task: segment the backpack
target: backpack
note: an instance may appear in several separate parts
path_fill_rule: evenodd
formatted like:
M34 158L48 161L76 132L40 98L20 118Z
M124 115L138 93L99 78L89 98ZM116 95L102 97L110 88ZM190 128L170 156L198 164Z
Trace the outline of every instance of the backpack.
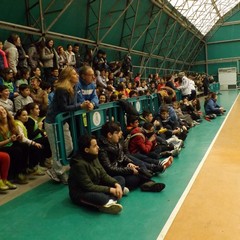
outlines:
M129 143L131 138L135 137L136 136L140 136L144 137L145 140L145 136L141 133L130 134L132 133L128 134L124 141L124 148L128 149Z

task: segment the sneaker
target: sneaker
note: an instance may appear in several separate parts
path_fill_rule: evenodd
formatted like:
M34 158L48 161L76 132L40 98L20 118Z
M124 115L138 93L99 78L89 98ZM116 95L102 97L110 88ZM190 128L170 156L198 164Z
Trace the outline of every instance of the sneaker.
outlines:
M44 167L40 165L38 165L38 167L41 171L45 171L49 169L46 167Z
M127 196L129 194L130 190L126 187L124 187L123 190L123 196Z
M171 166L171 165L173 161L173 157L171 156L167 158L162 161L161 164L164 168L165 169Z
M50 178L56 182L60 182L60 180L54 169L50 168L52 169L48 169L46 172Z
M210 118L206 116L205 119L205 120L210 121L212 120Z
M178 156L180 152L179 148L175 148L175 149L171 151L171 155L174 157L177 157Z
M200 125L200 122L194 121L193 120L194 125Z
M169 151L164 151L160 153L159 156L161 158L162 158L166 157L171 156L171 152Z
M52 168L53 162L52 158L48 158L44 161L43 166L44 167L46 167L48 169Z
M165 188L165 184L161 183L157 183L153 181L148 181L150 182L147 182L141 185L140 187L142 191L151 192L160 192Z
M37 170L34 168L27 168L26 171L27 174L31 174L35 172Z
M5 179L4 184L8 186L9 189L17 189L17 186L9 181L7 179L6 181Z
M112 202L110 199L108 203L104 205L99 208L99 211L110 214L117 214L121 212L123 208L122 205L119 204L112 200Z
M59 178L60 182L64 184L64 185L68 185L68 175L65 171L63 174L59 175L56 176Z
M28 183L28 179L26 175L22 173L20 173L18 174L16 179L17 183L22 184L27 184Z
M0 179L0 190L5 191L9 189L9 187L4 183L2 179Z
M37 176L41 176L45 175L44 170L43 172L39 166L38 166L34 172L32 174Z
M160 160L158 165L156 164L151 164L151 167L150 172L151 170L153 174L150 173L152 176L158 174L156 173L160 173L164 172L163 165L162 167L161 162ZM148 178L144 179L147 180L151 180Z

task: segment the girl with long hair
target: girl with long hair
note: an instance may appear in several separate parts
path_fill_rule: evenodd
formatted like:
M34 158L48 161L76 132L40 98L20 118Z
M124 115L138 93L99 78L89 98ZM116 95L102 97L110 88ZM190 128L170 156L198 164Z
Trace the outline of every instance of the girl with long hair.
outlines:
M19 184L23 184L27 183L26 171L28 163L28 146L24 143L22 141L22 137L24 137L20 133L16 125L12 116L4 107L0 106L0 151L8 153L10 155L11 161L9 172L10 178L15 178L16 180Z
M58 182L62 182L63 184L67 184L68 177L66 173L69 169L69 166L63 166L58 160L56 142L55 135L56 131L55 120L56 116L60 113L68 111L73 111L81 109L81 104L77 102L77 98L76 85L79 80L79 76L76 71L73 67L68 66L62 70L59 76L58 82L56 83L55 88L53 99L51 103L48 107L48 109L45 121L45 129L47 134L51 149L52 153L53 167L46 172L54 181ZM67 156L68 156L72 153L73 147L72 139L68 123L66 122L63 127L64 133L65 145Z

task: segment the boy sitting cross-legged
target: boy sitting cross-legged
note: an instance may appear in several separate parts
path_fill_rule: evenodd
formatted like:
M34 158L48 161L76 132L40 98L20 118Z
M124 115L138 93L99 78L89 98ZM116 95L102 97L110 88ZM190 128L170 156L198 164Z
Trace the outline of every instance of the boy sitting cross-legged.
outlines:
M100 151L99 152L99 159L108 174L112 176L117 176L119 175L124 177L127 189L128 188L131 190L140 186L141 190L143 191L160 192L165 188L165 184L161 183L157 183L153 181L145 175L140 174L140 167L134 164L132 160L128 158L123 151L123 146L119 143L121 136L121 130L120 126L116 123L112 122L106 122L102 127L102 135L99 140Z

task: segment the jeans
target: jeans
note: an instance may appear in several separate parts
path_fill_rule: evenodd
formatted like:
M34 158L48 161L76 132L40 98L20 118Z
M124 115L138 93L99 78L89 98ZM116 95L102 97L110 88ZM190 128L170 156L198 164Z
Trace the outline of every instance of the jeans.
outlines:
M57 143L55 138L56 132L56 128L54 124L50 124L45 122L45 128L50 146L52 154L53 164L53 168L55 172L59 175L63 174L66 170L68 168L64 168L61 163L58 159L58 148ZM73 146L71 134L70 132L68 123L65 123L63 126L64 135L65 143L66 154L68 157L71 153L73 149Z
M151 164L152 166L152 164L157 165L159 164L159 160L155 159L152 158L146 155L139 153L134 153L136 154L132 154L130 155L144 162L145 163Z

